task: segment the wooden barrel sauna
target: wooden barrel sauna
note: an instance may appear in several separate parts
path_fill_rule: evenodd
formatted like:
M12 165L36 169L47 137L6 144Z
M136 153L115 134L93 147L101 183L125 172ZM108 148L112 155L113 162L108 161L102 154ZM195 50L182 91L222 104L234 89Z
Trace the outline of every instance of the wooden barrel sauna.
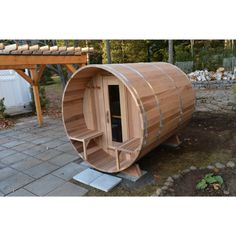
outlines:
M187 124L191 117L194 110L195 100L195 94L191 84L185 73L175 66L167 63L157 62L159 63L141 63L119 64L90 65L77 70L72 76L68 82L63 95L63 121L68 136L73 145L82 158L90 164L94 168L104 172L119 172L128 168L147 153L172 136L182 127Z

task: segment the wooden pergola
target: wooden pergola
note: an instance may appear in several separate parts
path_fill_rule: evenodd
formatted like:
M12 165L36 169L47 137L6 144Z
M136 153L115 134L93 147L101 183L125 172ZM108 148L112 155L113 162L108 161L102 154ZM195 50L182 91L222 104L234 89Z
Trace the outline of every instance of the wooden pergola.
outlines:
M0 43L0 70L13 69L32 86L33 90L38 123L41 127L43 120L39 92L39 81L47 64L60 64L65 66L70 73L74 73L76 69L73 64L77 64L81 67L86 65L88 53L93 51L93 48L68 47L62 46L64 47L53 46L51 47L47 46L39 47L39 45L35 45L31 46L27 44L19 46L16 44L4 46L4 45ZM23 71L28 68L30 71L30 76Z

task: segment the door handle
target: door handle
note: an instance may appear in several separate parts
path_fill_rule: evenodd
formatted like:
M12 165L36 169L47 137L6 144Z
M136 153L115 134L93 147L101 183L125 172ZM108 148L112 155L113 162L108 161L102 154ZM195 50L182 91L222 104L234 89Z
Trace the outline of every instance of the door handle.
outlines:
M106 118L108 124L109 122L109 111L106 112Z

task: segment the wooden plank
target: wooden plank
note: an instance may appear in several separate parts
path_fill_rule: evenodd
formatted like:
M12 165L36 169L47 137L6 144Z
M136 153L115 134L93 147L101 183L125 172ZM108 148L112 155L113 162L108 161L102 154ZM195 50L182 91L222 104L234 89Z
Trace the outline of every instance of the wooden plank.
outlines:
M81 52L84 53L93 52L94 50L94 48L92 47L83 47L85 48L81 48Z
M35 68L35 65L13 65L15 66L11 65L3 65L5 66L0 65L0 70L13 69L14 70L19 69L20 70L27 69L31 69Z
M40 68L37 74L37 78L36 81L39 81L43 73L46 66L47 65L40 65Z
M39 45L32 45L34 46L30 46L29 49L31 51L39 50Z
M76 56L64 56L60 55L56 56L49 55L49 56L38 55L34 55L34 54L30 56L20 55L0 55L0 66L7 65L7 66L24 65L49 64L86 64L86 55Z
M41 51L46 51L50 50L49 46L47 44L46 46L42 46L38 49Z
M65 64L65 66L69 72L74 73L76 70L76 68L71 64Z
M18 48L18 44L11 44L13 45L9 45L5 46L4 52L5 51L6 52L10 52L14 50L17 50Z
M24 71L19 69L14 70L29 83L30 83L32 86L33 82L31 78L32 77L28 77L30 76L26 75Z
M37 73L36 69L31 69L31 73L33 82L33 91L35 103L36 110L37 116L37 118L39 126L41 126L43 121L41 106L40 102L39 87L39 86L36 80L37 78Z
M62 51L66 51L67 49L67 47L65 46L61 46L61 48L60 46L58 50L61 52Z
M10 52L12 53L10 54L20 54L24 51L28 51L29 49L29 45L27 44L23 45L18 46L18 49Z
M58 46L51 46L50 49L50 51L57 51L58 50Z

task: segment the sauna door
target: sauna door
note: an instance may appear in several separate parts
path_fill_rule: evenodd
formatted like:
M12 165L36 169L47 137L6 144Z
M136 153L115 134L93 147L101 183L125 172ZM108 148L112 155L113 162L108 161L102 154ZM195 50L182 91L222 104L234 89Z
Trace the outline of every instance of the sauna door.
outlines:
M127 140L127 131L126 102L126 90L124 85L118 80L114 77L110 76L103 77L104 100L105 110L107 139L107 143L108 147L113 147Z

